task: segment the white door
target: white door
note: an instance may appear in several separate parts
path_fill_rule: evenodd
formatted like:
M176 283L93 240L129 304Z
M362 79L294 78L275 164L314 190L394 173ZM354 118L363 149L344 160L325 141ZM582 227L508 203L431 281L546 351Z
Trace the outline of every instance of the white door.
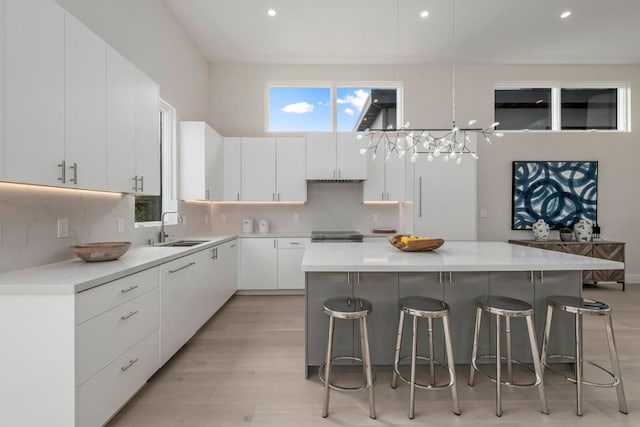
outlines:
M305 165L305 138L277 138L276 143L276 179L277 201L307 201L307 189Z
M224 183L223 164L223 147L222 136L209 126L205 124L205 133L206 147L205 154L206 158L205 167L205 174L206 192L207 200L211 200L218 201L223 200L224 194L223 181Z
M466 154L460 164L450 161L445 163L439 157L430 162L426 161L426 156L421 156L416 163L415 176L416 181L415 220L414 234L443 238L447 240L477 240L476 223L476 172L477 162L470 156Z
M242 138L242 200L249 201L276 201L276 149L275 138Z
M278 289L305 289L305 276L301 269L301 264L304 253L304 249L280 249L278 252Z
M337 179L362 180L367 179L366 160L366 153L361 155L360 149L365 147L366 143L364 139L358 140L356 132L339 132L337 135Z
M52 185L62 185L62 165L64 156L64 11L56 2L49 0L6 0L4 28L5 46L5 178L11 181Z
M238 201L243 200L241 192L242 172L241 162L242 156L242 138L234 137L225 137L223 141L223 153L224 165L223 169L224 181L223 185L224 189L223 201Z
M367 178L363 183L363 201L379 201L386 200L385 187L385 154L384 149L380 152L376 153L376 158L374 159L371 151L367 151L367 153L363 155L367 163Z
M104 189L106 185L106 43L70 14L65 13L65 155L68 181L73 186L89 189Z
M337 179L336 160L336 134L332 132L311 132L306 134L306 177L308 180Z
M160 129L160 116L158 103L159 93L159 86L141 71L137 70L136 75L136 106L135 121L136 173L139 178L138 193L150 195L160 195L161 181L161 152Z
M242 238L240 241L240 266L238 290L252 290L277 289L277 269L278 265L277 258L277 243L275 238Z
M405 157L399 158L396 152L390 154L389 159L385 165L385 200L392 201L404 201L405 174Z
M136 152L135 144L136 122L135 118L136 110L136 68L116 51L107 46L107 182L108 189L120 192L131 192L138 186L134 179L136 172L136 164L135 160Z

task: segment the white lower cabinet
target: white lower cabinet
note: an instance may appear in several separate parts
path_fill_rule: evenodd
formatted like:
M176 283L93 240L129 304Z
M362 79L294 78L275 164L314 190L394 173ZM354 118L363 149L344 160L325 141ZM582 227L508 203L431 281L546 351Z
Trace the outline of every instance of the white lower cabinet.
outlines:
M103 369L95 376L78 388L79 422L79 427L94 427L103 425L144 385L149 377L160 367L158 354L159 332L156 330Z
M240 238L241 243L240 254L240 268L238 290L250 290L305 289L304 274L300 269L305 247L309 242L308 238L252 238Z
M238 290L270 290L277 289L277 238L241 238L240 266Z

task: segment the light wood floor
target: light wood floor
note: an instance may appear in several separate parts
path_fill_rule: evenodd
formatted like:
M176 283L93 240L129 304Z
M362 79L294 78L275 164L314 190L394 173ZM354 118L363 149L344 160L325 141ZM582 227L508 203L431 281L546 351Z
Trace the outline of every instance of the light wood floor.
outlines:
M322 388L317 376L304 380L304 296L234 296L172 360L167 363L110 423L110 427L220 426L224 427L245 426L418 426L422 425L509 426L640 426L640 285L630 285L624 293L612 287L585 288L585 296L607 302L614 307L614 325L622 369L629 415L619 414L615 390L585 387L583 398L584 417L575 416L575 387L558 376L548 372L545 378L550 415L540 414L535 390L503 388L503 417L495 417L494 384L479 376L473 389L466 385L467 370L462 367L457 370L462 416L452 415L449 390L432 391L420 390L416 391L416 415L414 420L407 419L409 387L401 382L396 390L389 388L390 372L379 372L375 387L378 420L368 419L367 392L344 393L332 392L329 418L321 418ZM593 361L609 362L602 321L596 318L586 318L585 323L585 351Z

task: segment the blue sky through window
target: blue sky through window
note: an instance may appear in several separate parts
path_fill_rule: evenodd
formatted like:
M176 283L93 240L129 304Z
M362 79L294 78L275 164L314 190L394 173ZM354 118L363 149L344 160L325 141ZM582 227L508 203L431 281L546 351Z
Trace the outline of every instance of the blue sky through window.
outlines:
M269 131L331 131L331 88L283 87L270 87L269 92Z
M337 118L337 131L343 132L348 131L353 131L363 107L371 92L371 89L367 88L337 88L336 100Z

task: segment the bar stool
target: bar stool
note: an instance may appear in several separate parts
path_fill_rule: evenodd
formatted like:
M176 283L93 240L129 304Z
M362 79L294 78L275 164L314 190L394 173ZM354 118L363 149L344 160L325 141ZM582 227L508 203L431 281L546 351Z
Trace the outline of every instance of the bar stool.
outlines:
M452 388L453 411L456 415L460 415L459 403L457 390L454 360L451 341L448 315L450 307L445 302L432 298L417 296L401 298L398 303L400 313L392 377L391 387L396 389L398 376L405 382L410 384L410 395L409 418L414 419L415 397L415 388L428 389L435 389ZM435 366L442 364L435 360L434 355L433 330L433 319L442 318L447 359L447 365L449 380L447 384L435 384ZM428 322L428 335L429 353L428 357L417 355L418 318L426 318ZM412 345L412 351L410 355L401 357L401 347L404 325L405 315L413 316ZM430 384L421 384L416 382L416 359L428 361L430 373ZM407 379L399 371L399 362L411 357L411 378Z
M367 317L372 311L372 304L365 299L349 297L337 297L325 301L323 305L323 312L329 316L329 328L326 360L319 370L319 377L324 386L324 401L322 415L324 419L328 416L329 400L329 390L351 391L369 389L369 415L371 419L376 419L373 385L373 377L368 336ZM351 356L332 356L335 319L359 320L361 342L362 358ZM357 387L343 387L331 383L331 373L332 363L336 360L354 360L362 363L364 378L364 385ZM324 378L322 374L324 369Z
M483 296L476 299L476 317L470 371L468 385L473 386L476 371L496 383L496 415L500 417L502 412L501 386L505 385L513 387L537 387L541 406L541 412L548 414L547 400L545 396L542 372L533 323L533 305L521 300L502 296ZM535 381L525 384L513 382L513 362L530 370L524 363L513 359L511 351L511 318L525 318L527 326L534 367ZM483 311L496 316L496 355L484 355L478 356L478 342L482 315ZM477 365L477 359L493 359L496 358L496 377L494 378L481 371ZM505 317L506 341L507 357L501 355L501 317ZM502 360L506 360L508 381L504 381L502 377Z
M575 378L564 375L567 380L576 384L577 406L576 412L578 416L582 416L582 384L600 387L616 387L620 413L628 414L617 352L611 316L612 309L605 303L593 300L570 296L552 296L547 298L547 309L541 359L542 365L557 373L553 368L549 367L548 360L557 358L575 360ZM582 329L583 315L602 316L604 320L612 368L612 372L592 361L583 358L582 341ZM576 356L559 354L547 355L554 308L561 310L575 315L575 330ZM605 383L599 383L583 380L583 362L586 362L605 372L612 378L611 382Z

